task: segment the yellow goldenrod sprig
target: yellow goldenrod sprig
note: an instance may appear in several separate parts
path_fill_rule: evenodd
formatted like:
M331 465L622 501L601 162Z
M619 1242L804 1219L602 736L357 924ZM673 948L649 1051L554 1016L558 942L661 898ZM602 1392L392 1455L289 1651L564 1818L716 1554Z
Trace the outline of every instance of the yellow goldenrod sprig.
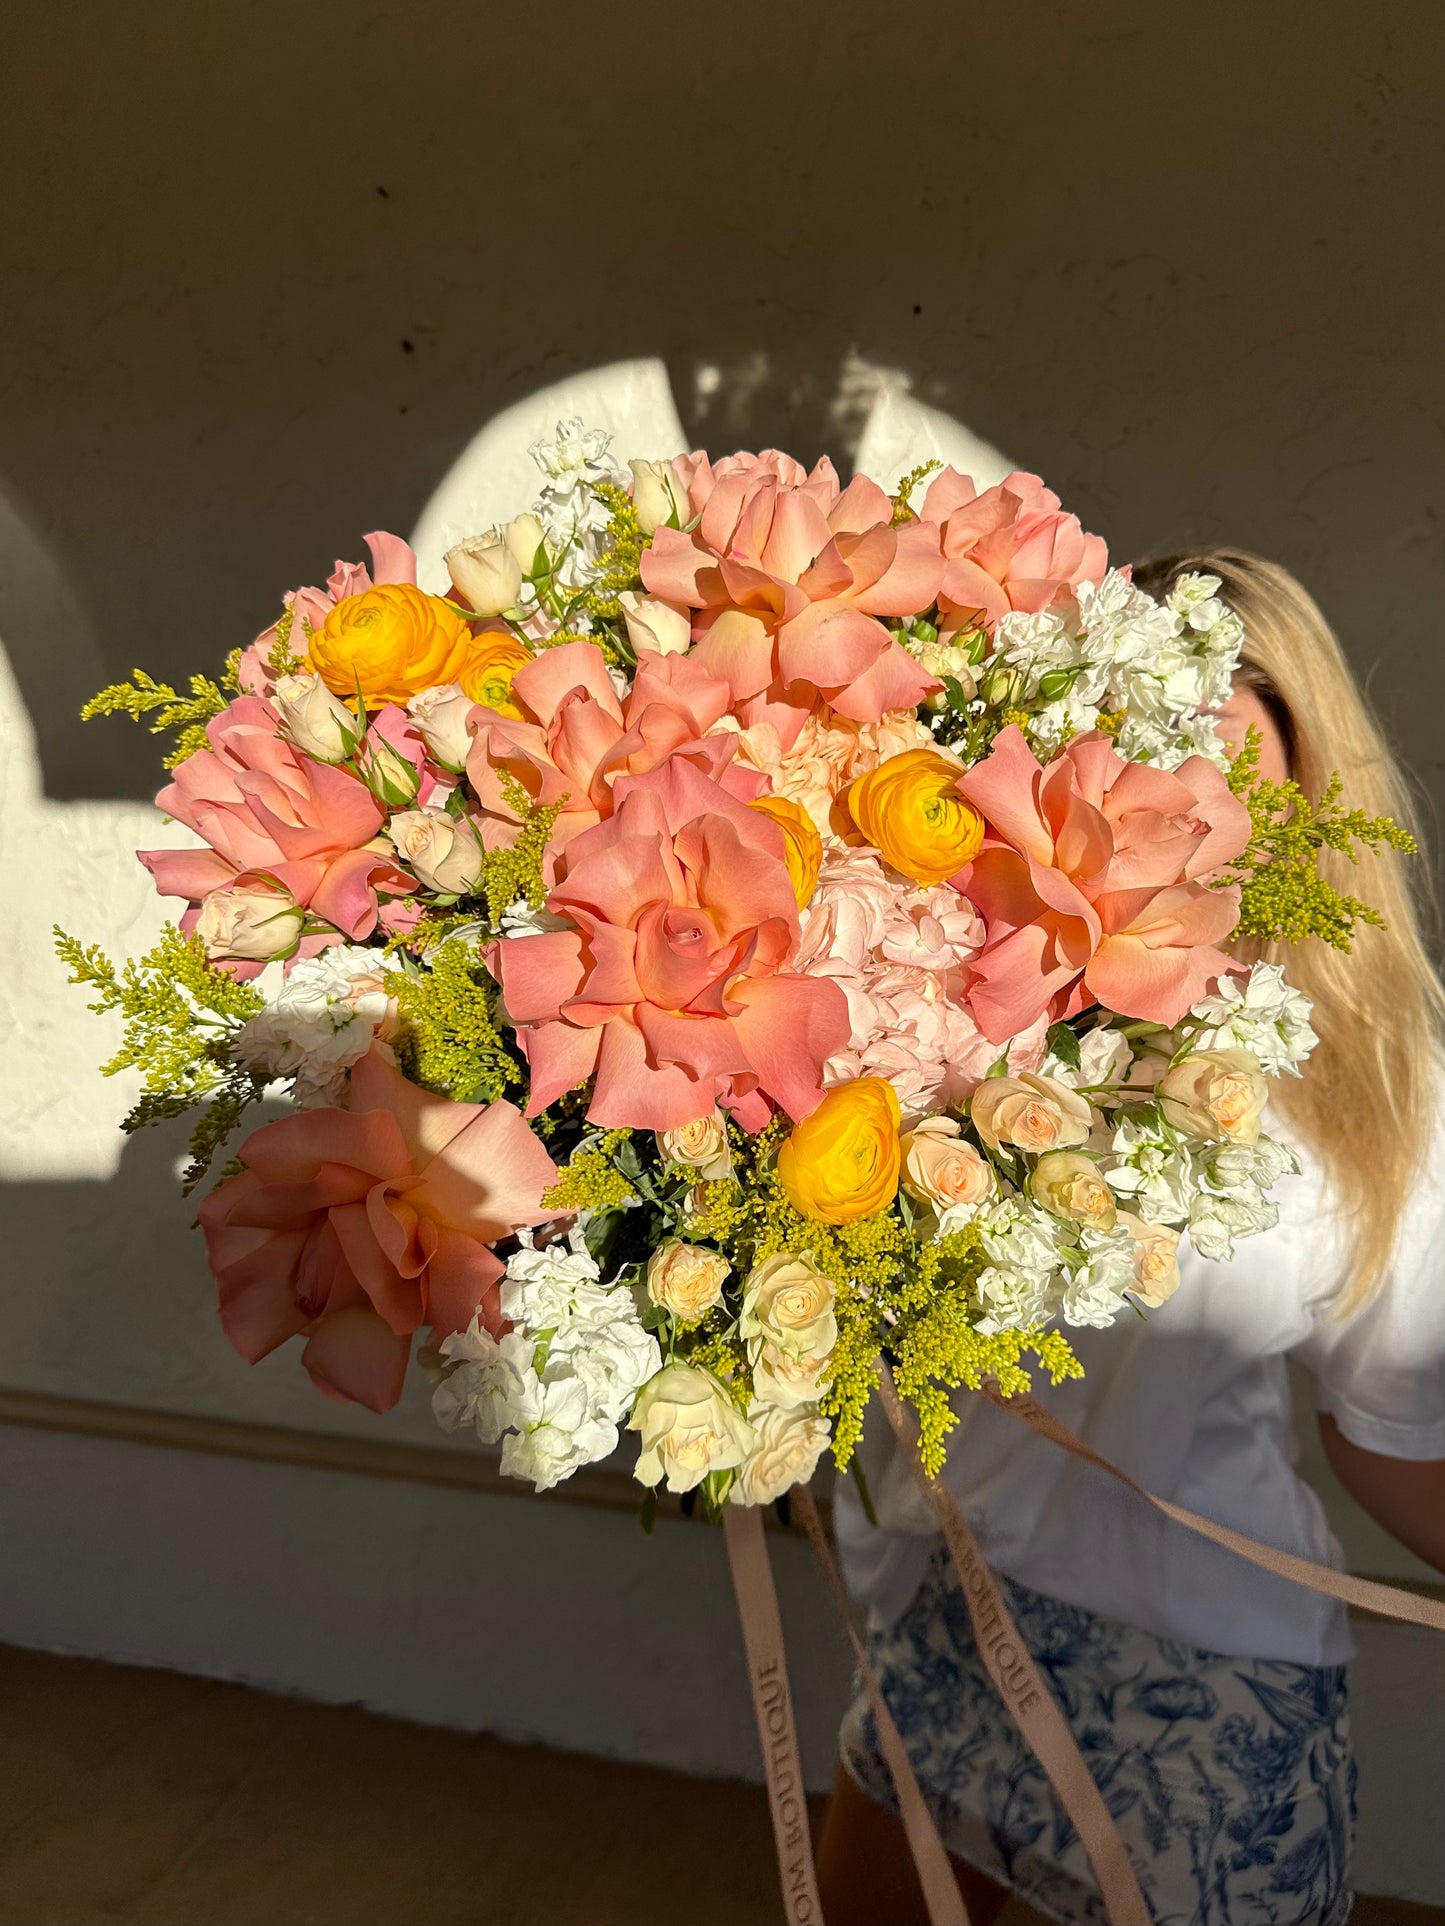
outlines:
M405 1029L397 1049L402 1068L420 1086L457 1101L494 1102L523 1081L520 1067L506 1046L496 1023L497 989L475 949L463 941L444 941L432 953L430 966L418 972L388 971L382 980L395 1001Z
M80 712L82 720L122 713L137 721L150 716L150 734L178 732L175 745L164 759L164 766L171 770L206 744L205 723L225 710L239 689L239 649L228 654L220 682L196 673L189 678L189 695L182 695L169 684L157 681L142 669L133 670L132 680L107 686L85 703Z

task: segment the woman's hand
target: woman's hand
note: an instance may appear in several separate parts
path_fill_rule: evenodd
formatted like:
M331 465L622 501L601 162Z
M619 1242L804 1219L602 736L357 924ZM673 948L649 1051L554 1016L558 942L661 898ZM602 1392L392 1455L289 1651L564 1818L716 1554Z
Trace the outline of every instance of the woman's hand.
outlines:
M1318 1424L1325 1455L1341 1484L1358 1503L1399 1542L1436 1569L1445 1572L1445 1459L1418 1461L1385 1456L1357 1446L1345 1437L1330 1415L1319 1413Z

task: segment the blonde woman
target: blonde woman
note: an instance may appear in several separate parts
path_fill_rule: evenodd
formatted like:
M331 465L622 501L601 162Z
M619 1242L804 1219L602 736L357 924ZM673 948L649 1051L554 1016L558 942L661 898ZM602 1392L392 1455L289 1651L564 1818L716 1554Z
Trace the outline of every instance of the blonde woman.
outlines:
M1401 1543L1445 1570L1445 1136L1439 1103L1442 994L1415 916L1426 868L1384 850L1333 877L1384 912L1386 928L1363 930L1352 959L1314 942L1280 955L1291 982L1311 997L1320 1041L1302 1081L1284 1080L1272 1126L1299 1148L1303 1174L1281 1181L1279 1226L1242 1244L1232 1265L1186 1255L1184 1287L1132 1328L1071 1332L1088 1375L1045 1396L1076 1433L1161 1495L1270 1544L1326 1564L1341 1559L1314 1494L1295 1476L1286 1357L1299 1359L1317 1379L1323 1446L1342 1483ZM1347 1700L1350 1644L1344 1610L1186 1532L976 1398L964 1398L945 1473L1003 1582L1012 1610L1115 1814L1155 1917L1174 1926L1279 1926L1346 1919L1355 1792ZM888 1431L871 1426L862 1457L880 1524L866 1521L851 1480L839 1496L839 1533L853 1592L869 1609L871 1649L925 1791L934 1805L978 1926L996 1917L1011 1889L1045 1918L1086 1922L1104 1917L1081 1846L983 1672L951 1567ZM1317 606L1286 571L1238 551L1176 555L1137 572L1142 585L1159 595L1183 572L1213 573L1247 628L1244 661L1221 721L1232 746L1258 728L1265 775L1294 777L1314 796L1337 769L1352 805L1410 824L1414 811L1402 777ZM895 1926L924 1917L866 1703L860 1696L843 1723L841 1771L823 1841L822 1869L829 1926Z

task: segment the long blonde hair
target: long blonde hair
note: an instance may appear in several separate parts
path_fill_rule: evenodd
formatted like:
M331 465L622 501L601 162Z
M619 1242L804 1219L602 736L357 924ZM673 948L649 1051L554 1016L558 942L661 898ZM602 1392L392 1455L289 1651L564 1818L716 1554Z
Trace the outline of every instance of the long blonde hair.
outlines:
M1318 939L1268 948L1265 959L1284 964L1289 981L1313 1000L1319 1042L1300 1081L1285 1078L1274 1088L1286 1121L1320 1161L1348 1237L1350 1269L1335 1308L1342 1315L1368 1299L1381 1283L1435 1122L1439 1040L1445 1030L1445 995L1427 948L1419 906L1434 910L1428 856L1362 850L1358 866L1336 852L1323 852L1320 871L1343 892L1355 894L1383 914L1384 927L1361 927L1348 957ZM1293 775L1309 798L1317 799L1335 770L1343 778L1345 806L1392 817L1419 837L1412 791L1350 671L1338 641L1312 598L1286 570L1243 551L1221 548L1167 555L1135 569L1135 578L1150 594L1163 595L1181 573L1202 572L1221 578L1220 596L1241 616L1246 634L1239 679L1260 697L1279 724Z

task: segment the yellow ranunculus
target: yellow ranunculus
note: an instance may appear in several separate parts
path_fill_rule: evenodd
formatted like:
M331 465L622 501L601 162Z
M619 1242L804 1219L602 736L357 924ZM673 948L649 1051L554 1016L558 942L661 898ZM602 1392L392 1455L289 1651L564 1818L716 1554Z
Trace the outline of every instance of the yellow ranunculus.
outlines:
M475 702L513 719L521 719L521 712L512 699L511 686L514 675L533 659L528 650L508 630L488 630L473 638L471 653L458 679L464 693Z
M344 698L360 695L369 708L390 702L401 704L430 686L457 681L475 645L467 623L441 600L405 583L382 584L338 602L310 639L307 663L333 693Z
M960 766L934 749L919 746L892 757L853 782L847 794L847 808L861 833L895 869L926 887L941 883L974 859L983 840L984 826L981 815L956 792Z
M809 1117L797 1125L778 1153L777 1176L788 1199L803 1216L829 1224L846 1224L882 1211L896 1196L900 1175L900 1105L892 1084L881 1078L862 1078L832 1088Z
M801 805L785 797L770 795L756 798L749 806L777 823L784 837L784 857L799 909L808 905L816 888L822 860L821 837L811 818Z

